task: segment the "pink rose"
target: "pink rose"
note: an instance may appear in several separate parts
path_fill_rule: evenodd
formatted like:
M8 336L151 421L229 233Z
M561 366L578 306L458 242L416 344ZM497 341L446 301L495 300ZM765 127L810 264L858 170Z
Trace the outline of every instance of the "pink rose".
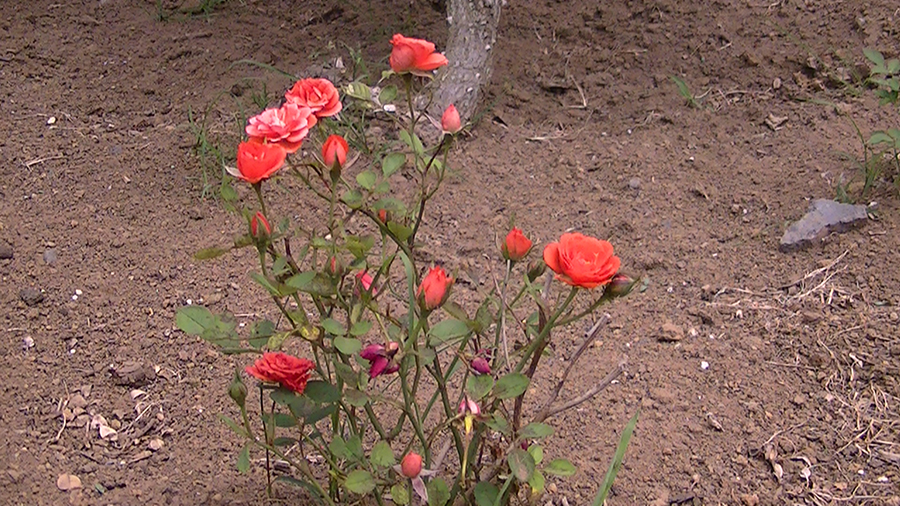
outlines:
M287 153L292 153L298 150L302 142L308 134L309 130L316 124L317 120L310 108L291 103L285 103L281 108L269 108L249 119L245 131L249 137L264 140L268 143L281 145Z
M326 79L312 78L298 80L289 91L285 93L285 98L287 102L310 108L317 118L329 117L338 114L342 109L342 104L339 97L338 91L332 83Z

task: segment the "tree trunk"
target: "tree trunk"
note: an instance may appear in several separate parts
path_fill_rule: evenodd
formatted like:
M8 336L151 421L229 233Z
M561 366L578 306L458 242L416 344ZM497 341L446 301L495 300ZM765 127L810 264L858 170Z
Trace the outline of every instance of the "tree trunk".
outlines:
M496 39L502 0L448 0L449 36L445 55L450 63L446 68L440 71L434 83L434 94L428 113L435 118L440 118L443 111L449 104L454 104L464 122L469 120L475 112L482 94L483 87L489 83L491 74L491 58Z

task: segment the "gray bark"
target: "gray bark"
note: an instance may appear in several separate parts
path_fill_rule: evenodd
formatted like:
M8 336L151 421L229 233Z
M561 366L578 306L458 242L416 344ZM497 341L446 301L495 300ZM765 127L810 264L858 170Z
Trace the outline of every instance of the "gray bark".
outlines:
M434 92L428 112L433 118L439 118L446 107L452 103L458 110L463 121L468 121L476 111L485 86L489 83L491 74L491 59L496 39L502 0L448 0L447 12L450 25L446 56L450 62L448 66L441 70L432 85Z

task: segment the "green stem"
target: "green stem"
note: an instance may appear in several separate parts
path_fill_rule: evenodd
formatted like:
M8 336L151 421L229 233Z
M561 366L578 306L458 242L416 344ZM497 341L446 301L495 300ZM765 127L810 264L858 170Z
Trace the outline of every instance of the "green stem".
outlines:
M571 291L563 303L557 309L541 330L539 334L526 348L521 358L513 371L520 374L530 356L540 347L547 338L560 315L566 310L573 300L578 291L578 287L572 287Z

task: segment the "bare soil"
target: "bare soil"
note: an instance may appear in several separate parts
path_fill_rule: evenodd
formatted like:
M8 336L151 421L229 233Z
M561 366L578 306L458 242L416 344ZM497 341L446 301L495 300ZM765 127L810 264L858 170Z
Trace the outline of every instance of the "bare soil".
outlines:
M565 396L584 390L625 359L627 372L600 399L559 417L547 453L570 456L581 470L573 479L554 481L540 504L589 504L629 415L641 408L641 418L609 505L900 504L900 257L900 201L887 171L867 199L879 203L877 216L860 229L827 237L810 249L788 255L778 251L778 240L789 222L801 218L811 198L832 198L837 184L859 174L842 152L862 156L853 121L863 133L900 125L900 114L879 104L857 80L866 46L896 57L900 48L900 14L894 1L601 1L510 2L503 11L493 76L479 121L455 151L456 170L427 223L428 237L448 267L463 274L455 296L465 303L491 287L484 270L511 218L543 245L570 229L612 240L628 271L648 276L648 289L608 308L609 323ZM12 258L0 259L0 390L0 504L264 504L262 466L243 476L235 470L237 442L217 416L234 410L224 393L232 371L246 358L222 358L206 344L173 330L174 313L189 301L247 316L261 310L266 298L246 275L254 262L249 250L204 264L190 257L201 248L229 240L243 224L212 198L220 167L207 157L207 180L194 147L199 123L228 157L255 94L279 95L290 80L237 60L252 59L299 75L324 74L343 79L332 63L360 49L367 62L384 66L392 32L444 41L447 23L428 1L229 1L205 15L176 14L179 5L147 1L34 2L0 3L0 245L11 248ZM103 440L80 413L102 415L118 433L117 441ZM681 76L701 103L690 108L669 78ZM572 350L574 337L556 339L549 369ZM75 474L83 486L67 493L56 488L59 474ZM304 501L284 488L278 492L287 505ZM765 123L769 116L787 118L775 130ZM292 215L310 215L300 202Z

